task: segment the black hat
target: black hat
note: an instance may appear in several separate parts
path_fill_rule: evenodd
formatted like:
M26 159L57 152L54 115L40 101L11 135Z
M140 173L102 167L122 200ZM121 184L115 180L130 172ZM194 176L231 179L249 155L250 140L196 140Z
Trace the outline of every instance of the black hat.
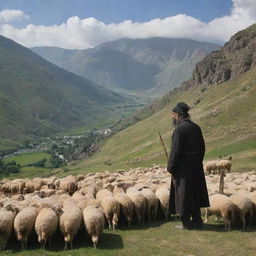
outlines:
M190 108L187 104L183 102L179 102L172 110L174 112L180 114L187 114L187 112L188 112Z

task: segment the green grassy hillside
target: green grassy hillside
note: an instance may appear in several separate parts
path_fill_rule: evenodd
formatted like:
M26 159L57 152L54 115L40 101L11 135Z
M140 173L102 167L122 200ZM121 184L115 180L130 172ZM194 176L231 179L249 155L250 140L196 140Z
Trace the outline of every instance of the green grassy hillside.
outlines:
M0 144L0 149L14 147L25 139L34 138L60 132L81 128L85 130L105 125L119 119L122 114L121 106L128 102L133 102L113 92L101 87L86 79L73 74L58 67L45 60L28 49L7 38L0 36Z
M185 91L178 91L170 95L169 102L164 108L148 118L139 122L116 134L107 141L101 148L101 152L88 159L83 160L73 163L70 167L73 173L95 172L107 169L112 170L133 168L140 166L149 166L153 164L160 164L165 165L166 159L157 133L158 129L161 133L168 149L170 145L171 135L173 128L171 122L171 109L178 101L184 101L191 105L198 101L201 101L193 107L191 111L191 118L202 127L206 143L206 159L211 159L233 155L233 170L238 171L244 171L255 169L256 165L256 133L255 129L256 125L256 67L250 71L245 73L238 78L218 85L212 86L206 89L202 86L192 87Z

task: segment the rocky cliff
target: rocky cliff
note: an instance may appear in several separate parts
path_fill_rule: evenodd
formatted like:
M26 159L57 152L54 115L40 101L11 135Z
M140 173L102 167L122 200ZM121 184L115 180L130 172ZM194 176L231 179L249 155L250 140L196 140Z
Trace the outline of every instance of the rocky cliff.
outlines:
M202 84L208 86L222 83L230 79L237 77L241 74L249 70L256 65L256 23L246 29L237 33L231 37L230 41L218 50L214 51L197 64L194 71L192 76L191 85L198 85Z

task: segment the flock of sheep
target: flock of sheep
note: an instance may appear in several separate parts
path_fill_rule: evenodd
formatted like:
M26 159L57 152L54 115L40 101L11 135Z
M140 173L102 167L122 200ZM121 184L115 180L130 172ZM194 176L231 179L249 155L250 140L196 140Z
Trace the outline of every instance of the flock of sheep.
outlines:
M13 233L21 244L22 249L27 248L28 238L32 236L34 231L42 248L45 248L47 242L51 246L51 239L58 228L62 235L65 245L64 249L72 249L74 239L80 229L85 229L95 247L96 247L106 225L111 229L115 230L121 222L130 227L135 223L143 225L145 221L153 221L161 217L167 220L169 216L170 176L166 169L157 166L150 168L139 168L127 171L108 172L74 176L70 175L64 178L52 177L48 178L18 179L12 180L4 179L0 181L0 250L5 249L7 243ZM211 206L205 210L206 222L210 214L214 214L218 217L223 217L226 229L230 229L240 221L243 228L256 219L256 172L242 174L234 173L227 173L225 180L225 195L218 194L219 175L210 174L206 176Z
M116 230L118 223L122 222L130 227L134 223L143 224L145 219L149 221L155 220L160 213L166 219L168 219L169 199L170 189L169 191L170 178L169 174L163 169L157 167L145 169L139 168L128 172L120 171L114 173L108 172L74 176L71 175L60 179L53 177L48 178L18 179L13 180L3 179L0 184L0 250L4 249L13 232L21 245L21 249L27 248L27 241L35 229L38 241L44 249L47 242L51 245L51 239L58 228L63 236L65 244L64 249L71 249L74 237L77 235L80 229L85 228L94 246L96 247L106 223L109 228Z

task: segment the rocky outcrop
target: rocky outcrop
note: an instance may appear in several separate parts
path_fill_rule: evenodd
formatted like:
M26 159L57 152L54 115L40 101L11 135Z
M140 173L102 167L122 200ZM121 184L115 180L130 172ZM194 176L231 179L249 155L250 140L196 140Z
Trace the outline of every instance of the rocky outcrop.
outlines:
M197 64L193 73L192 85L202 85L208 86L222 83L230 79L237 77L241 74L249 70L256 65L256 23L248 28L235 34L225 45L218 50L214 51Z

